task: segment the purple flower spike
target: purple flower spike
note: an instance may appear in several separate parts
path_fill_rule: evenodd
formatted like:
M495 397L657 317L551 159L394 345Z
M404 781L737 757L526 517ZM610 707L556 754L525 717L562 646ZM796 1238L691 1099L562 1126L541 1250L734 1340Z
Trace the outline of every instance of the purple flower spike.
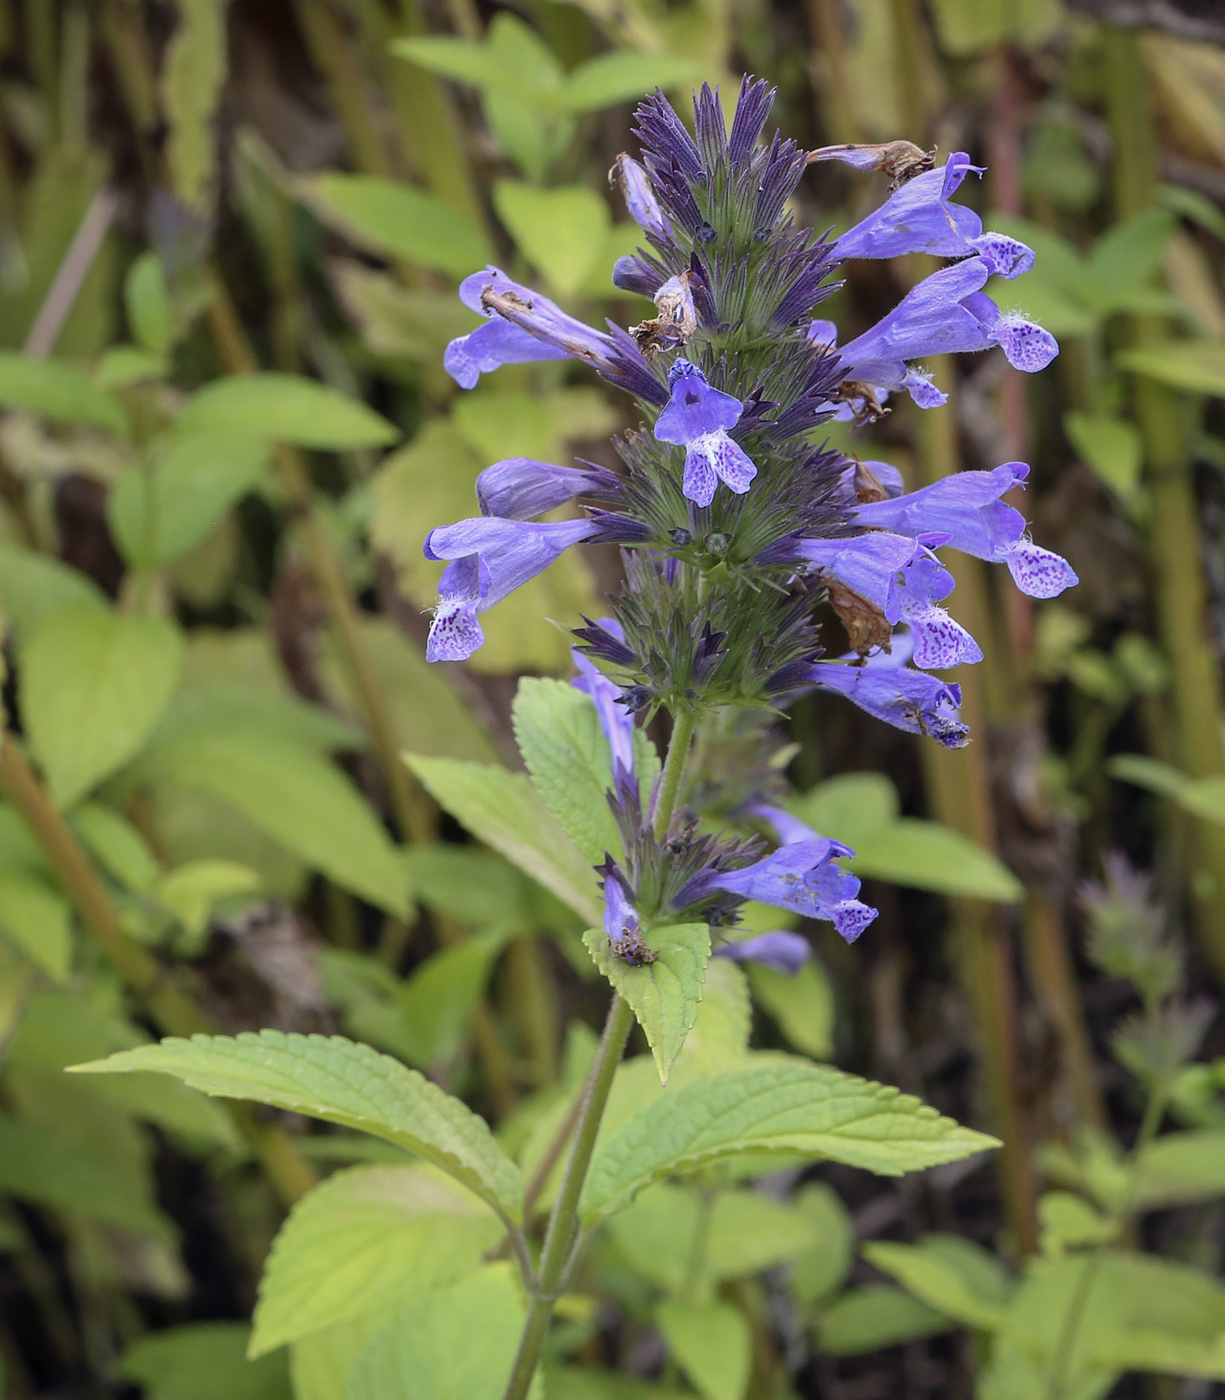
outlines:
M455 561L444 571L440 584L440 598L427 641L427 661L466 659L483 644L484 636L476 617L551 565L567 547L598 535L600 527L589 520L532 523L480 517L432 530L425 540L424 552L427 559Z
M572 656L579 675L571 682L574 687L588 695L593 701L601 727L610 745L613 763L613 773L618 785L626 778L632 776L634 768L633 739L634 724L632 715L620 701L622 688L606 677L579 649L572 648ZM614 618L603 618L595 625L619 641L623 641L623 631Z
M947 684L923 672L881 664L854 665L819 661L809 664L805 672L808 683L822 689L837 691L870 714L906 732L927 735L948 748L961 748L968 742L968 728L960 720L958 711L961 701L960 686Z
M630 217L648 234L662 240L668 239L671 235L671 228L660 207L646 171L640 163L622 152L617 158L609 175L620 187Z
M1053 598L1079 580L1063 557L1034 545L1024 538L1026 524L1022 515L1000 499L1011 488L1024 483L1030 470L1026 463L1012 462L988 471L961 472L916 491L887 500L863 504L853 509L852 516L861 525L917 537L936 531L945 536L947 545L989 562L1005 562L1022 592L1037 598Z
M660 441L686 445L686 456L683 486L684 495L701 507L709 505L714 496L718 480L722 480L734 493L745 494L758 471L744 451L728 435L727 430L737 423L743 411L742 401L710 387L699 368L687 360L678 358L669 369L670 400L655 424L654 435Z
M614 473L598 467L583 469L569 468L518 456L495 463L478 476L476 484L477 499L482 514L510 520L528 520L566 503L580 495L610 497L619 491L619 480Z
M1011 279L1030 270L1034 262L1033 251L1017 240L992 232L984 234L981 218L971 210L951 200L968 173L982 174L984 168L972 165L964 152L952 153L944 167L921 174L907 182L878 209L836 241L835 250L840 258L889 258L912 252L924 252L943 257L981 256L991 272Z
M832 921L840 934L850 943L874 920L878 912L856 899L861 881L845 869L833 863L836 858L853 855L851 849L826 837L787 844L767 857L741 870L717 872L697 877L677 898L684 901L701 881L707 889L721 889L748 899L783 908L802 915Z
M917 547L915 540L902 534L874 531L860 536L835 539L804 539L797 544L797 551L812 564L818 576L832 577L883 611L887 607L894 575L914 557Z
M741 963L751 962L786 976L795 976L811 955L811 948L807 940L797 933L781 930L763 934L752 938L725 942L714 950L714 956L722 956Z

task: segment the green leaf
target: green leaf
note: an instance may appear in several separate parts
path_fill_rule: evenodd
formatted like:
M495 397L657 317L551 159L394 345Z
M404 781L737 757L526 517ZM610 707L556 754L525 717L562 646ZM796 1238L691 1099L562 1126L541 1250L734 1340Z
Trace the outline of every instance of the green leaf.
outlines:
M1159 270L1164 249L1177 225L1177 220L1170 211L1160 207L1151 207L1111 226L1093 247L1088 268L1092 298L1103 309L1127 309L1136 291L1144 291Z
M494 186L494 203L500 219L514 237L516 244L546 280L551 289L562 296L577 293L587 279L602 249L611 223L606 203L586 184L545 189L512 180L500 180Z
M883 1284L873 1284L847 1291L822 1313L818 1330L821 1350L838 1356L858 1355L949 1331L952 1327L947 1318L900 1288Z
M832 1057L835 1011L833 989L825 970L811 957L794 975L788 975L751 963L746 969L753 996L777 1023L792 1046L818 1060L828 1060Z
M511 1374L526 1310L506 1264L495 1264L412 1305L376 1334L354 1367L348 1393L349 1400L484 1400L501 1395ZM529 1392L531 1400L543 1400L543 1384L538 1375Z
M101 611L109 608L108 600L99 587L86 575L50 557L15 545L0 543L0 605L21 633L28 633L48 614L68 605L90 605Z
M219 900L240 895L254 896L260 887L260 879L257 873L245 865L222 859L201 859L188 862L165 874L157 883L156 898L161 905L175 916L189 934L199 935L204 932L214 906Z
M1073 446L1098 477L1123 500L1130 500L1139 488L1143 454L1140 436L1135 426L1123 419L1071 410L1064 415L1064 428Z
M657 1310L657 1323L670 1352L693 1384L707 1400L743 1400L749 1379L752 1356L751 1333L746 1319L738 1309L722 1303L688 1304L666 1301Z
M426 1170L411 1166L370 1166L338 1172L297 1204L276 1237L263 1274L249 1352L253 1357L332 1326L370 1316L384 1316L478 1268L484 1252L500 1238L503 1229L495 1216L467 1192Z
M112 808L88 801L75 807L69 816L72 826L89 851L119 883L129 890L142 893L150 891L157 882L160 872L157 860L143 837L131 823Z
M426 662L422 646L406 637L390 618L365 616L361 620L360 631L367 654L381 682L400 746L420 754L490 762L498 757L490 737L443 669ZM331 630L324 639L319 666L328 689L339 697L347 713L361 713L349 668L344 665L335 633Z
M382 1323L379 1318L365 1318L359 1322L340 1325L312 1335L290 1346L290 1369L295 1400L348 1400L349 1379L358 1358Z
M1225 776L1215 776L1189 780L1179 792L1176 799L1181 807L1195 815L1218 824L1225 824Z
M511 709L515 738L534 785L557 821L592 866L601 863L607 854L621 855L622 845L617 825L604 795L612 786L611 753L591 698L566 682L549 679L526 677L521 680Z
M859 845L849 867L857 874L948 895L1015 903L1024 897L1024 888L1014 874L995 856L968 837L939 823L904 816L885 830L875 833Z
M144 1198L127 1174L97 1155L40 1126L0 1113L0 1191L27 1203L130 1230L164 1236L173 1235L174 1226L158 1208Z
M1225 1195L1225 1128L1206 1128L1197 1130L1169 1133L1150 1142L1141 1150L1136 1166L1138 1177L1135 1202L1140 1209L1159 1209L1177 1205L1190 1204Z
M133 338L147 351L159 358L166 356L173 344L174 319L161 262L155 251L147 250L139 255L132 264L124 283L124 297L129 327Z
M402 182L377 176L328 172L302 180L297 187L317 216L360 246L382 255L408 259L437 271L461 278L489 262L493 255L486 236L476 225L440 198Z
M141 750L171 696L182 660L183 644L179 629L164 619L133 616L77 604L61 608L43 618L22 646L21 696L31 747L45 774L53 800L66 807Z
M55 980L64 980L72 969L71 908L61 893L35 874L8 867L0 867L0 926L33 962Z
M148 759L158 776L213 795L233 806L284 847L361 896L401 917L408 909L407 876L398 853L381 822L347 776L325 758L295 740L261 728L219 726L211 731L203 727L159 740Z
M582 1216L589 1224L624 1206L643 1186L666 1175L681 1173L742 1152L797 1154L843 1162L887 1176L964 1158L998 1145L995 1139L962 1127L912 1097L882 1085L810 1063L774 1062L695 1082L665 1095L638 1115L596 1153L582 1197Z
M527 777L494 766L406 754L408 765L439 804L480 839L534 879L591 924L603 917L593 870L558 825Z
M777 1202L756 1191L741 1189L717 1192L705 1211L698 1193L693 1189L661 1182L642 1192L636 1200L608 1223L621 1254L641 1274L670 1293L679 1292L685 1284L693 1262L696 1232L703 1230L702 1278L708 1280L745 1278L816 1249L824 1242L819 1232L795 1205Z
M119 435L127 431L125 416L115 399L63 362L37 358L14 352L0 352L0 407L22 410L43 418L71 425L101 428Z
M155 467L127 466L120 473L107 497L107 519L116 542L128 563L137 570L159 569L191 550L218 526L232 507L263 480L270 455L267 441L239 436L223 431L209 431L174 440L160 462Z
M247 1360L248 1324L234 1322L208 1322L190 1324L148 1334L129 1347L117 1365L118 1375L143 1387L149 1400L292 1400L285 1356L265 1357L257 1361Z
M630 50L620 50L600 55L581 64L567 75L559 93L559 102L568 110L576 112L593 111L623 102L638 100L658 87L666 88L698 81L702 68L692 59L679 55L637 53Z
M504 64L492 46L479 44L463 39L439 36L396 39L391 46L392 53L432 72L485 89L505 91L532 105L548 101L544 94L549 87L560 85L560 71L553 64L556 77L551 85L541 81L544 76L538 69L529 73L520 73Z
M171 1074L195 1088L215 1096L250 1099L361 1130L394 1143L441 1166L509 1219L519 1219L522 1209L522 1186L518 1170L498 1145L484 1121L418 1073L373 1050L338 1037L306 1036L266 1030L232 1037L197 1035L188 1040L174 1038L127 1050L73 1069L85 1073L112 1073L139 1070Z
M710 949L709 928L703 923L644 928L643 940L657 955L654 961L637 968L612 952L603 926L589 930L583 935L585 944L597 966L629 1004L648 1039L663 1084L667 1083L671 1068L697 1015Z
M745 970L730 959L719 957L707 961L697 1015L669 1077L669 1083L677 1087L694 1079L709 1077L743 1067L749 1056L748 1045L751 1031L752 1009Z
M841 1287L854 1261L856 1245L855 1228L848 1212L835 1191L824 1182L811 1182L800 1189L794 1199L794 1206L818 1240L817 1246L804 1254L793 1264L790 1289L801 1302L810 1305L823 1302Z
M895 786L885 774L871 772L842 774L818 784L804 795L792 799L788 804L791 811L822 834L844 842L856 848L879 831L889 829L899 817L900 805Z
M66 988L43 988L32 993L18 1030L9 1047L7 1064L15 1070L60 1076L67 1065L146 1042L147 1036L91 994ZM242 1146L231 1118L222 1107L177 1082L160 1075L135 1073L123 1076L96 1076L76 1082L117 1110L148 1121L194 1142L235 1149Z
M1188 392L1225 397L1225 343L1216 341L1170 341L1121 352L1114 360L1117 366Z
M993 1330L999 1327L1003 1318L1002 1300L983 1291L980 1279L958 1267L958 1261L938 1248L877 1241L864 1245L863 1256L875 1267L894 1278L921 1301L945 1317L972 1327Z
M1063 20L1059 0L935 0L933 11L942 48L950 54L962 56L981 52L1004 41L1013 41L1025 47L1035 47L1050 37Z
M162 65L159 98L169 128L165 156L173 194L199 217L205 212L215 175L217 141L213 128L213 119L225 79L227 55L225 13L211 0L179 0L177 21Z
M363 403L316 381L292 374L261 372L217 379L189 396L173 427L176 437L221 431L254 439L278 441L320 450L342 450L384 445L399 438L400 430Z
M1068 1191L1056 1190L1046 1192L1038 1199L1037 1212L1040 1229L1040 1247L1043 1254L1054 1256L1062 1253L1068 1248L1090 1247L1111 1242L1119 1236L1120 1224L1116 1218L1103 1215L1082 1196Z
M1142 755L1124 754L1112 756L1107 762L1106 770L1113 777L1126 781L1164 796L1177 799L1191 780L1177 768Z

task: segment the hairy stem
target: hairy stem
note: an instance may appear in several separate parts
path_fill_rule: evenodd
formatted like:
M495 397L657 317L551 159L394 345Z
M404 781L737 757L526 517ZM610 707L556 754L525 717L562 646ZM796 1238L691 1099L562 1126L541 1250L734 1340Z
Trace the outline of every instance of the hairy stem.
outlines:
M159 963L127 933L123 917L61 813L56 808L11 733L0 733L0 784L46 854L75 909L110 964L142 1002L152 1020L164 1034L186 1036L214 1029L198 1008L172 981ZM246 1104L226 1103L241 1133L250 1143L274 1188L287 1204L299 1199L315 1185L314 1173L281 1126L260 1124Z
M676 712L673 719L673 729L661 780L658 801L654 816L653 828L656 839L661 839L666 835L674 813L688 753L696 724L695 711L683 709Z
M607 1099L633 1023L633 1014L628 1004L618 994L613 997L598 1051L580 1101L582 1106L559 1194L549 1220L537 1278L514 1365L503 1400L525 1400L538 1366L555 1303L566 1285L567 1264L576 1232L579 1199L593 1153Z

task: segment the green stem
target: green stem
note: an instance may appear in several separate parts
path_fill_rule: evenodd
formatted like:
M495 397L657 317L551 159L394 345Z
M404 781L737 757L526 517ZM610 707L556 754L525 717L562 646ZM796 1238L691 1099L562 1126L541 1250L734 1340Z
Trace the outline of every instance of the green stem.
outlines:
M633 1023L633 1014L627 1002L615 993L597 1054L582 1096L582 1107L558 1197L549 1220L537 1278L514 1365L503 1400L525 1400L537 1369L556 1300L564 1290L569 1259L577 1227L579 1199L593 1153L607 1099Z
M655 814L653 828L656 839L661 839L666 835L674 813L687 756L696 724L696 714L693 710L681 709L674 715L673 728L662 776L658 803Z

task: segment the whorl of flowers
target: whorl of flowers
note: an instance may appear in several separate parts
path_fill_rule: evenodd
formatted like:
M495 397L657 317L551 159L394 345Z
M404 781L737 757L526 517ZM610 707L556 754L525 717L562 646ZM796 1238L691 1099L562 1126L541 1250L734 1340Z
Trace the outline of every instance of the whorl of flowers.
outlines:
M954 585L936 552L946 546L1006 565L1024 593L1048 599L1077 580L1065 560L1029 542L1023 517L1001 499L1029 473L1022 462L959 474L906 494L893 467L848 457L822 443L821 425L833 416L871 419L903 390L923 409L945 400L918 362L928 355L1000 348L1016 369L1038 371L1058 352L1047 331L1001 309L981 290L991 274L1013 278L1033 265L1031 249L993 231L952 198L974 166L956 152L940 168L909 142L806 152L788 139L761 140L774 91L746 78L729 134L716 93L696 93L694 137L659 93L636 111L642 162L622 154L614 172L648 246L615 264L614 284L653 299L656 314L631 330L590 328L492 266L464 280L459 295L488 319L448 348L445 366L466 389L502 364L574 357L634 397L644 425L616 442L624 473L515 458L492 465L477 482L481 516L431 531L424 552L447 563L428 643L430 660L464 660L484 642L479 615L579 542L616 542L626 551L626 585L609 618L576 631L580 684L595 700L615 758L612 802L625 838L626 864L603 866L610 946L632 962L648 958L638 918L734 923L739 904L754 899L830 920L850 940L876 915L856 899L858 881L833 860L850 853L749 791L723 810L782 843L767 856L760 841L703 836L684 814L656 841L633 772L632 729L636 712L771 708L811 688L836 691L881 720L955 748L967 742L957 686L928 673L982 659L975 640L940 607ZM846 258L889 258L911 251L956 260L919 283L874 328L842 344L833 323L813 317ZM809 163L831 159L892 175L895 190L879 209L831 243L795 226L786 206ZM812 608L826 597L845 626L853 651L841 659L822 659ZM768 935L722 951L794 967L794 935ZM534 518L578 497L589 502L581 520L539 521Z

